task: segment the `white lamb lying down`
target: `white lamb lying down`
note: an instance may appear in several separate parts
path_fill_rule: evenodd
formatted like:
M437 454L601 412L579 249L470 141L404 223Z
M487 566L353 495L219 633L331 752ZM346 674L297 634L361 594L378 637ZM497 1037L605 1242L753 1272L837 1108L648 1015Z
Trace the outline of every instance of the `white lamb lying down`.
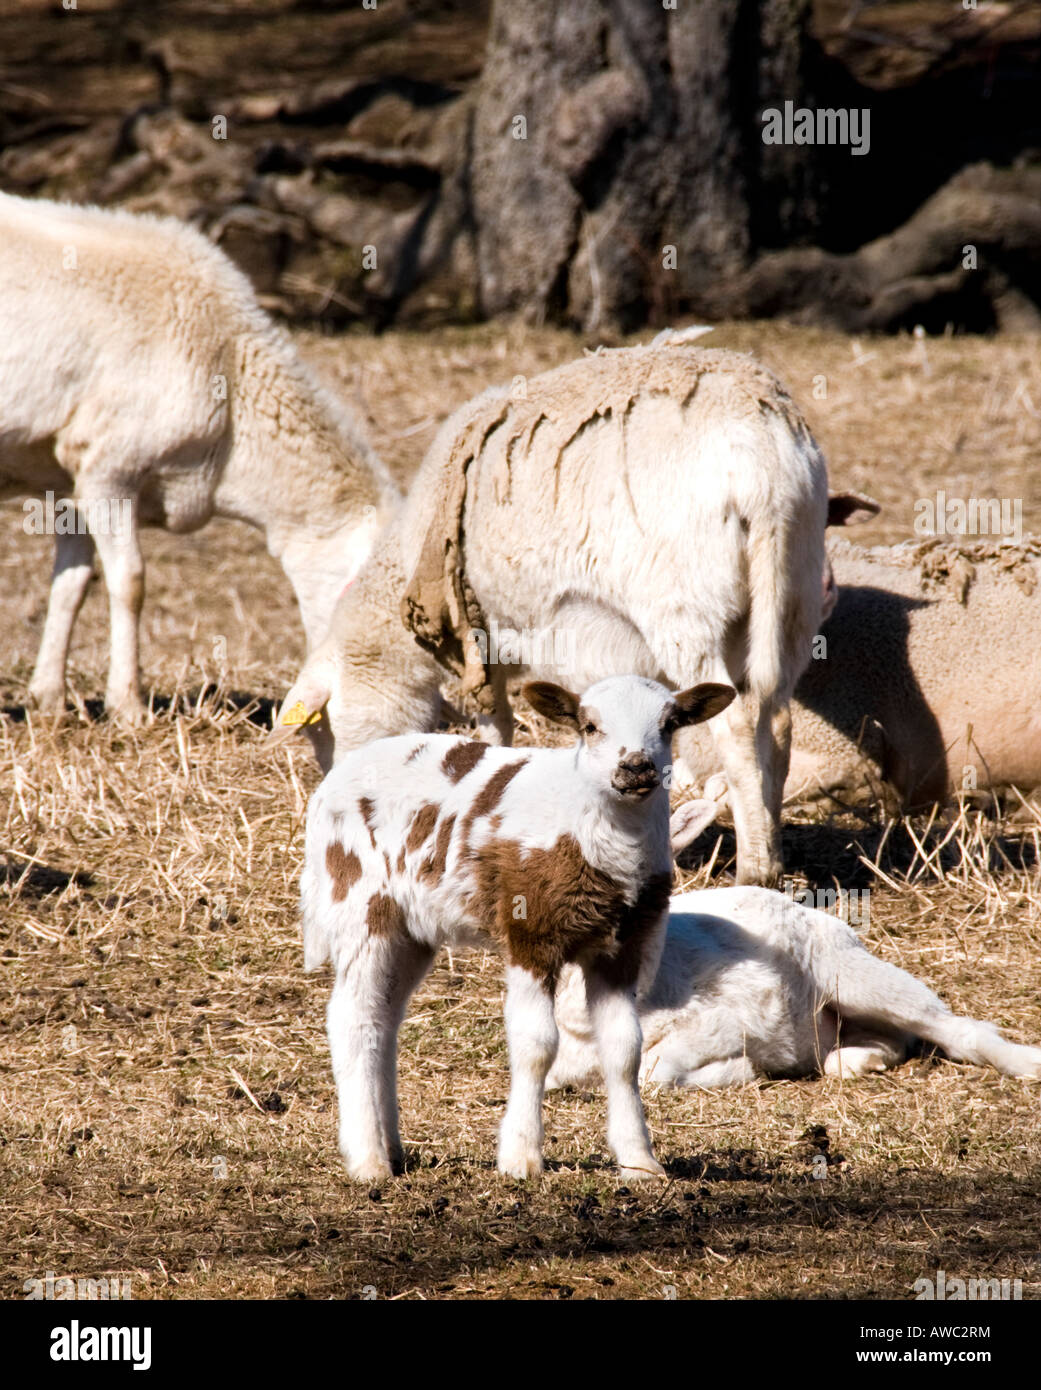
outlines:
M857 1076L899 1065L917 1040L938 1045L954 1060L993 1066L1006 1075L1041 1079L1041 1048L1011 1043L992 1024L954 1015L934 992L902 969L875 958L838 917L806 907L778 893L752 886L690 892L672 897L665 945L658 972L640 1007L644 1051L640 1082L711 1088L745 1084L765 1076ZM598 1076L598 1061L586 1010L582 973L569 966L562 976L555 1003L560 1042L546 1088L588 1084Z

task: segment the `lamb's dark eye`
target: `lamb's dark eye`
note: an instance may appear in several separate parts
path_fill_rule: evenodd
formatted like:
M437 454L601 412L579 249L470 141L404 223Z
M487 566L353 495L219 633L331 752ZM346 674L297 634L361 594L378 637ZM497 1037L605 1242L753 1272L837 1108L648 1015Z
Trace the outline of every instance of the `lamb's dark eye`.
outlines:
M581 731L583 735L588 737L600 732L594 724L588 722L582 726Z

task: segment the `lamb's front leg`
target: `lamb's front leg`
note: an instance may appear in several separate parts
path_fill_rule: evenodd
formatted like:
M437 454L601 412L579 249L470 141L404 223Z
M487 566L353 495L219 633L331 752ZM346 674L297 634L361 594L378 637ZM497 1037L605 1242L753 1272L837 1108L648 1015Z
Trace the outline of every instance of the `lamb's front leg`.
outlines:
M511 965L508 970L505 1016L511 1075L510 1095L499 1138L498 1168L501 1173L518 1178L535 1177L543 1170L543 1095L546 1079L555 1057L558 1039L552 993L547 984L519 966Z
M594 962L585 972L587 1003L606 1086L608 1106L608 1142L620 1165L625 1179L638 1179L664 1175L664 1170L653 1155L638 1086L642 1044L642 1035L636 1003L636 987L620 987L607 980Z

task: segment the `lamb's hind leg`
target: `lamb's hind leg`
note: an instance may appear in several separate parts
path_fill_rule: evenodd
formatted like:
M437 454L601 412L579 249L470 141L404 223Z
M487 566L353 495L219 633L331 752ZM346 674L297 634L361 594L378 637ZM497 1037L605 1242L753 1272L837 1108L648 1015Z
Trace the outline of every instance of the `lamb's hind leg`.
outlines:
M339 970L327 1011L328 1036L338 1097L340 1150L349 1175L359 1181L373 1181L393 1175L394 1159L400 1159L400 1144L396 1129L397 1100L386 1091L395 1073L397 1024L411 990L399 989L396 982L402 964L401 977L409 973L406 961L411 941L369 937ZM403 995L397 1007L391 1002Z
M395 956L395 967L387 980L386 1008L390 1026L381 1034L380 1062L382 1073L381 1101L383 1133L392 1168L396 1174L404 1170L404 1153L399 1130L397 1066L399 1029L405 1014L410 997L427 973L434 958L434 950L409 938L407 942L400 944Z
M36 663L29 687L29 694L36 706L49 713L64 710L66 664L73 628L93 573L94 543L90 535L85 533L56 534L53 569L46 618Z

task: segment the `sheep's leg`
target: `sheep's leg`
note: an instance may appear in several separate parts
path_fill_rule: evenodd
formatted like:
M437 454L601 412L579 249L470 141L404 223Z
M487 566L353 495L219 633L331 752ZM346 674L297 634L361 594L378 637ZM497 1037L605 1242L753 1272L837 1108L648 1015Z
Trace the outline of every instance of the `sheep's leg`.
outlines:
M512 747L514 719L506 688L506 670L502 664L496 664L491 671L491 684L494 700L494 708L491 715L478 715L477 726L480 739L494 746Z
M782 875L779 822L767 804L773 790L770 772L774 763L772 719L775 711L748 694L740 694L727 709L709 724L726 772L737 841L737 883L776 886Z
M791 711L789 702L767 711L769 722L769 763L767 799L767 810L779 829L781 818L785 786L789 772L791 748Z
M144 596L144 566L140 548L135 503L124 499L82 497L79 502L94 511L99 502L105 502L112 525L92 525L92 534L102 565L109 597L110 625L110 658L105 703L110 712L126 722L136 722L141 712L139 688L139 624Z
M410 997L427 973L434 958L434 950L410 938L407 943L400 946L395 954L394 968L387 979L385 1003L389 1025L381 1034L380 1061L382 1075L381 1088L381 1114L383 1134L390 1162L395 1173L404 1171L404 1153L399 1130L397 1065L398 1049L398 1034Z
M94 543L90 535L85 533L56 534L53 569L46 618L36 663L29 687L29 695L37 706L46 712L61 712L64 708L66 664L73 628L93 573Z
M546 1079L556 1054L558 1035L551 990L528 971L517 966L510 966L507 972L507 993L505 1011L511 1078L509 1100L500 1130L497 1167L502 1174L518 1178L532 1178L543 1171L543 1093Z
M663 1175L664 1170L653 1155L640 1096L638 1082L642 1045L642 1035L635 998L635 988L625 989L609 983L594 964L585 971L587 1005L606 1086L608 1106L608 1141L626 1179L639 1179Z
M392 1175L393 1167L390 1140L384 1119L397 1104L384 1093L396 1065L396 1029L388 1001L398 953L389 954L370 938L338 976L327 1009L327 1031L338 1097L340 1150L349 1175L359 1181L376 1181Z

